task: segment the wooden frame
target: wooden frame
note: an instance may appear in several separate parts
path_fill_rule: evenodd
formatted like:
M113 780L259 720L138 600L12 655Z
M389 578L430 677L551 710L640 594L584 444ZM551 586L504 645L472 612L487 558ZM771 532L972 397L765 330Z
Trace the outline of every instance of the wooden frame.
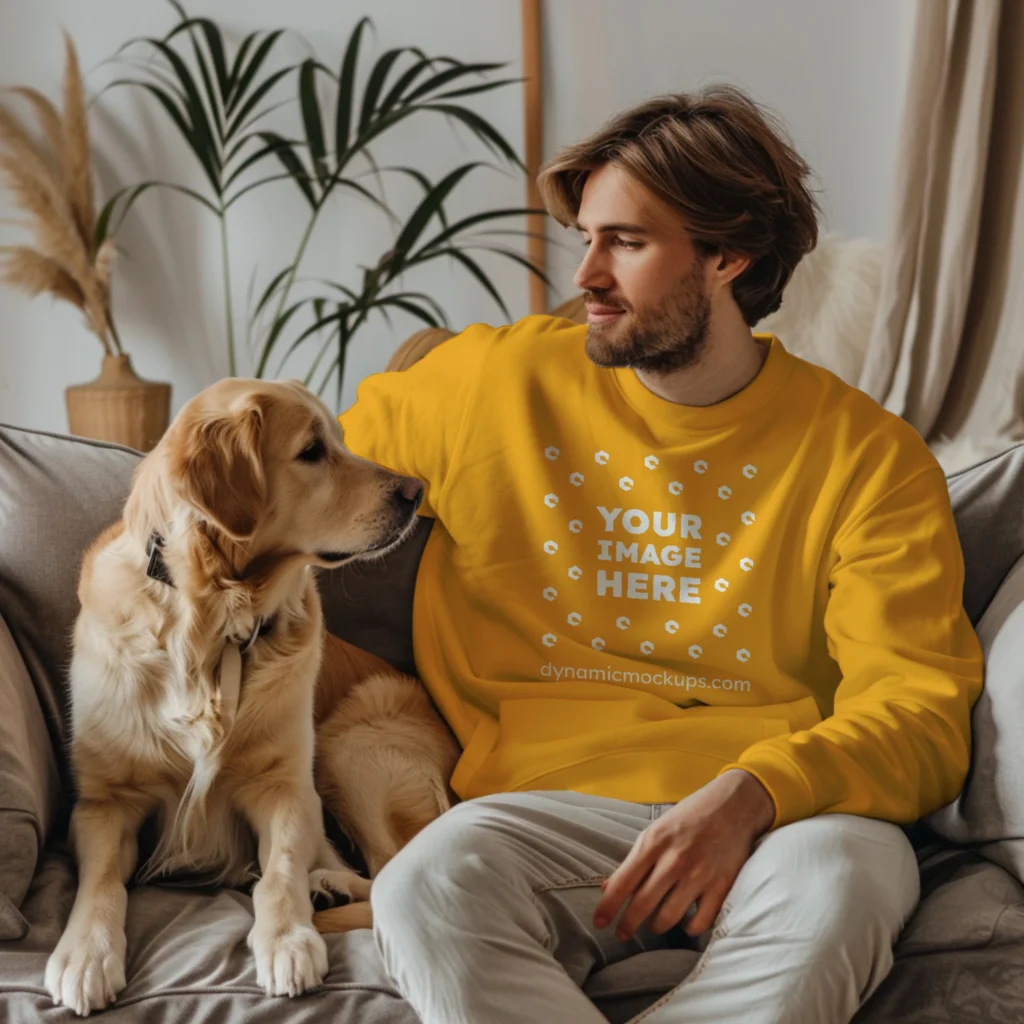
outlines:
M524 85L525 162L527 171L526 206L540 210L541 202L536 180L543 158L543 111L540 0L521 0L522 26L522 58ZM540 213L527 215L527 255L530 262L542 272L546 272L545 215ZM547 297L545 283L533 273L529 273L529 303L531 314L547 313Z

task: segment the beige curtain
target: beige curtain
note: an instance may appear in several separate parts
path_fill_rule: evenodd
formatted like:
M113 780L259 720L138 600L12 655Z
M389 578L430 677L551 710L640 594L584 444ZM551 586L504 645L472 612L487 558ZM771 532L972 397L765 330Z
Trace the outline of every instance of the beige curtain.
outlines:
M880 297L860 386L887 408L908 420L931 442L948 470L1024 436L1024 91L1024 0L918 0L917 19L891 206Z

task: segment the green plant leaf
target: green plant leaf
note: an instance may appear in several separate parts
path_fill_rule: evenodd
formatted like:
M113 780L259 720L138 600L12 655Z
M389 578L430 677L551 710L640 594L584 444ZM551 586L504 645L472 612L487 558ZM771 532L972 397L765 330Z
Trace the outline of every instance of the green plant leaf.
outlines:
M405 98L404 102L411 103L430 92L442 87L452 81L469 74L476 74L485 73L505 67L505 63L485 63L469 64L458 63L453 67L448 68L422 83Z
M256 320L260 315L266 305L280 286L282 282L292 271L293 264L289 264L274 277L265 289L258 302L251 316L251 320Z
M243 146L255 136L254 134L245 134L260 120L276 110L295 104L294 98L287 98L257 111L243 123L231 126L230 138L234 133L238 133L240 137L232 140L225 154L225 164L229 163ZM285 69L286 72L292 69Z
M246 170L275 152L278 147L278 143L268 143L264 142L263 146L247 156L243 162L234 168L225 180L225 191L229 188ZM261 133L254 133L246 138L246 142L262 138ZM305 176L309 181L309 174Z
M239 131L251 125L248 123L244 123L249 115L260 102L274 87L279 81L295 69L289 66L272 73L257 86L241 106L237 110L227 129L227 137L232 138ZM265 111L253 120L257 120L269 111Z
M431 313L414 303L392 297L388 297L388 301L377 303L376 307L382 310L385 305L391 305L399 308L427 324L427 326L436 328L442 325Z
M440 251L445 253L463 265L484 287L495 300L507 320L511 321L512 317L498 291L482 268L470 257L458 249L452 247Z
M258 134L272 150L314 209L319 205L311 183L311 177L288 141L275 133L263 132Z
M324 328L333 324L339 327L347 313L343 314L339 312L334 313L328 316L324 316L322 311L326 300L314 300L314 309L316 317L316 322L305 330L292 342L278 366L277 373L278 377L294 352L312 336L320 333ZM318 302L320 313L316 312Z
M415 168L400 166L389 166L380 170L403 174L413 178L427 194L434 188L434 185L427 176ZM447 215L442 204L438 211L438 216L442 224L442 228L447 228L448 224Z
M414 53L420 58L402 74L380 104L378 110L378 116L388 115L394 106L403 100L405 92L422 73L436 64L445 62L456 63L449 58L428 58L423 51L417 48L410 48L410 52Z
M296 302L277 317L272 325L262 348L261 355L256 371L256 377L262 378L272 351L283 330L294 314L308 301L304 299Z
M524 216L534 213L546 213L546 211L529 208L506 208L482 212L469 216L453 224L433 238L423 244L421 251L425 252L436 246L442 244L463 231L478 224L497 219Z
M219 193L220 153L215 143L213 131L198 88L185 62L173 48L161 40L149 39L150 44L161 53L172 67L181 86L186 99L186 108L189 114L193 131L205 154L210 166L214 169L213 176Z
M169 0L177 10L182 19L182 24L175 28L174 32L167 37L168 42L174 33L197 26L203 33L214 67L220 97L226 101L231 82L226 60L224 42L219 28L214 22L207 18L189 16L182 5L175 0Z
M439 100L474 95L512 84L520 84L526 80L522 78L507 78L481 83L476 85L444 92L437 95L434 99Z
M473 250L488 251L505 257L518 263L541 280L548 288L555 288L549 277L521 253L504 247L481 245L461 245L459 251Z
M396 48L388 51L378 59L364 88L361 112L358 129L361 134L371 121L374 112L382 90L388 75L397 59L408 51L404 48Z
M242 40L237 51L228 76L228 87L225 91L226 111L230 109L241 73L245 61L251 48L259 36L259 32L252 32Z
M293 181L295 177L289 172L273 175L251 182L241 188L227 199L223 204L224 211L228 210L239 200L252 191L265 185L280 181Z
M316 70L312 60L306 60L301 65L299 79L299 94L307 146L318 179L324 187L330 175L325 161L326 151L323 129L323 125L316 85Z
M340 167L341 156L348 148L350 131L352 126L355 103L355 79L362 36L367 26L373 24L368 17L363 17L357 24L350 36L343 58L339 75L338 96L335 119L335 155Z
M409 218L393 247L401 264L405 258L429 222L438 211L449 194L468 173L481 164L477 162L463 165L446 175L424 198Z
M312 380L321 361L324 355L330 348L336 332L332 332L328 337L306 375L304 382L308 388L311 386ZM339 332L342 326L341 320L339 323Z
M182 5L176 0L168 0L181 16L181 22L165 37L164 42L169 44L176 35L186 31L191 44L196 65L203 80L208 110L212 117L220 144L224 143L224 112L227 72L222 39L218 28L208 19L190 18ZM201 31L206 40L209 60L200 45L195 29ZM212 76L209 65L212 61L213 67Z
M94 234L93 251L95 252L109 235L115 235L137 199L148 190L155 187L165 188L185 195L199 202L217 216L221 215L219 209L204 196L191 189L171 183L153 180L119 190L106 203L97 218ZM117 218L116 226L110 228L110 223L118 203L127 196Z
M245 69L238 76L226 112L230 116L249 89L255 76L282 34L284 30L275 30L267 35L259 44Z
M515 151L503 136L484 118L467 108L452 104L430 103L423 105L420 109L434 110L461 121L468 127L488 146L505 157L509 162L525 172L526 168Z

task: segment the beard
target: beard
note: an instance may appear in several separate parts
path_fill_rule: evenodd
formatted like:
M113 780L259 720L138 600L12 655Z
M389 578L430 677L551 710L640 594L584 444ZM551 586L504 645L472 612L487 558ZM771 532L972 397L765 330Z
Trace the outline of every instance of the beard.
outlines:
M705 289L703 260L696 260L688 274L680 280L659 306L636 314L625 302L607 297L607 293L587 292L586 299L591 302L623 307L625 314L614 323L589 325L586 349L588 357L597 365L608 368L625 367L653 374L665 374L696 363L706 346L709 332L711 312L710 300Z

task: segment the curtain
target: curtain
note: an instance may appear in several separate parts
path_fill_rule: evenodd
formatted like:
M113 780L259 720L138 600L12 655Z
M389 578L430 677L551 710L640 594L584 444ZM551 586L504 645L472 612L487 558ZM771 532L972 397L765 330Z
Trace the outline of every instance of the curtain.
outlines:
M949 470L1024 437L1024 174L1024 4L1019 0L918 0L916 30L895 173L879 300L859 386L887 408L912 423L929 442Z

